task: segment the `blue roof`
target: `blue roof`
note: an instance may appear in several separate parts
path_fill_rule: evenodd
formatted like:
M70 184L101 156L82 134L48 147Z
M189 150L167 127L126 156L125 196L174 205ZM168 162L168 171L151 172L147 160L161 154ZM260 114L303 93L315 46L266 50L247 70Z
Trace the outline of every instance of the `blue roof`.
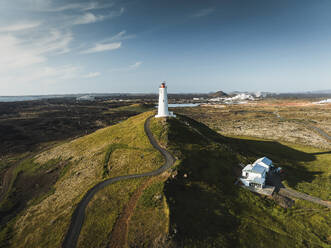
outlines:
M263 173L266 169L266 168L260 165L256 164L256 166L255 164L251 170L252 172L260 174L264 174Z
M269 158L265 157L263 157L259 159L254 162L257 163L261 162L265 164L270 166L271 164L272 166L272 162Z

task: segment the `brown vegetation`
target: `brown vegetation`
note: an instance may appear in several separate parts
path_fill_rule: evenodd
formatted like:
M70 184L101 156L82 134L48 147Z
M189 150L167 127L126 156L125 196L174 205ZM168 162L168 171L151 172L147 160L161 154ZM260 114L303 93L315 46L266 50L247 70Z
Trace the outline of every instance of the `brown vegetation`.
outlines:
M229 105L222 108L206 107L184 108L180 108L176 111L193 118L207 125L213 129L224 135L237 136L246 136L283 141L294 143L300 143L306 145L311 145L322 148L331 148L331 143L322 136L304 124L307 123L321 128L326 132L331 134L331 104L327 105L317 105L310 102L300 102L292 101L285 103L278 100L269 100L256 103L233 105Z

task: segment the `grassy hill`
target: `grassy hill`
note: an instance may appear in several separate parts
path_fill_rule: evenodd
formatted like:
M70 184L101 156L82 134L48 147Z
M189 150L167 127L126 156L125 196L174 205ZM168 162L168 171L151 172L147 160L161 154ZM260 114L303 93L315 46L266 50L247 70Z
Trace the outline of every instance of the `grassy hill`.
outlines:
M1 237L3 247L60 247L65 234L69 225L70 219L76 205L87 191L97 183L107 178L122 175L141 173L153 170L161 166L164 158L153 148L144 132L144 122L151 112L147 112L131 118L119 124L101 129L91 134L63 144L42 153L31 159L23 161L16 169L19 176L14 179L12 190L1 209L5 213L5 208L17 194L17 180L20 179L28 188L20 187L21 195L34 189L42 188L38 194L33 194L27 199L23 210L5 226L2 226ZM119 182L111 188L106 188L104 192L110 194L112 198L106 197L100 192L90 204L97 204L97 209L89 206L90 211L100 211L95 214L87 212L86 223L83 228L81 237L84 241L85 247L91 247L89 242L95 242L95 237L90 236L98 230L106 240L119 213L134 191L143 180L132 180L127 182ZM36 180L29 186L31 178L37 175L45 180ZM53 175L51 181L48 175ZM105 240L100 239L100 244ZM110 214L106 210L111 210ZM85 236L86 231L89 235ZM56 176L53 171L57 172Z
M322 170L318 163L327 161L325 156L330 155L326 152L319 154L315 148L293 146L272 141L268 141L223 137L202 124L180 115L179 118L166 120L154 119L154 131L161 143L173 152L178 158L176 170L166 183L152 187L146 191L145 197L149 197L149 201L161 208L161 202L155 202L155 195L162 194L167 200L169 207L169 239L167 245L173 247L329 247L331 243L331 219L330 210L307 202L297 200L292 208L283 208L277 205L273 199L256 195L234 184L239 163L248 163L263 155L267 155L286 168L290 174L286 179L288 184L294 187L298 185L310 185L310 192L307 186L307 191L327 200L329 196L330 180L327 180L330 174L330 164L326 164ZM132 220L129 233L130 247L152 247L155 243L156 235L150 240L145 238L153 232L147 220L140 217L150 212L145 199L140 201ZM135 227L139 225L145 227L138 232Z
M257 158L266 155L287 169L286 185L328 200L329 196L330 154L326 151L271 141L243 138L224 137L198 122L183 116L169 119L152 119L150 126L153 133L161 145L167 148L176 156L177 160L172 170L152 179L146 178L118 182L108 186L97 193L88 206L85 221L78 242L78 247L107 247L110 242L125 244L129 247L297 247L329 247L331 243L331 218L330 211L322 207L302 201L296 201L292 208L283 208L277 205L273 199L258 196L234 184L239 168L238 164L252 162ZM164 159L150 144L142 126L146 119L153 112L146 112L115 125L97 131L91 134L58 146L20 164L17 168L17 177L24 184L36 175L43 179L40 185L32 184L31 188L40 190L26 199L26 207L0 232L4 247L60 247L76 205L87 191L97 183L107 178L129 174L140 173L153 170L161 166ZM8 205L16 194L13 190L6 200ZM115 230L119 230L125 235L119 238L115 234ZM128 228L120 229L119 224L128 223ZM27 189L21 187L20 191L24 193ZM128 217L122 221L123 214ZM320 166L321 161L327 166Z

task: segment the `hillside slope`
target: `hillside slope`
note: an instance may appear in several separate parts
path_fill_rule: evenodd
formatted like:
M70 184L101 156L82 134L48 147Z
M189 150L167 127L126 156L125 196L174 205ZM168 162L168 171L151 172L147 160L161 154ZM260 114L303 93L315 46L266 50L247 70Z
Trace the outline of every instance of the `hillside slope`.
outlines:
M32 168L37 169L49 164L49 160L65 164L65 169L50 191L37 201L30 201L25 209L15 218L10 227L12 238L10 242L10 247L60 247L69 224L71 216L76 205L87 191L97 183L107 178L123 175L147 172L159 168L163 161L163 157L153 148L144 132L144 122L151 113L147 112L131 118L122 123L99 130L91 134L61 145L40 154L21 170L23 175ZM120 189L113 192L113 213L103 221L109 225L109 231L123 205L129 199L130 193L134 191L142 181L134 180L126 185L119 183Z
M328 170L310 171L303 164L311 164L321 156L326 156L315 151L310 153L302 148L295 148L278 142L224 137L202 124L184 116L178 118L162 119L151 119L150 128L161 145L170 151L178 159L172 172L164 174L149 181L145 179L137 179L117 182L99 191L86 208L86 218L79 239L77 247L107 247L125 210L133 211L126 220L129 225L126 236L121 242L127 242L127 247L295 247L329 247L331 243L331 221L330 210L302 201L296 201L292 208L283 208L277 205L274 200L256 195L234 184L236 180L236 173L240 172L239 163L245 164L265 155L278 162L293 174L287 178L287 183L291 186L311 184L310 190L322 198L328 198L329 181L321 178L328 178ZM9 244L3 247L61 247L64 236L68 229L71 216L77 204L88 190L102 180L122 175L141 173L154 170L163 164L163 157L153 148L144 132L144 122L153 112L147 112L131 118L117 125L101 129L94 133L61 145L40 154L30 161L25 161L21 166L21 174L25 175L39 171L47 175L55 165L61 165L60 175L50 190L41 194L39 198L28 202L27 207L12 221L10 227L0 235L12 235ZM140 190L143 191L139 200L132 204L132 200ZM314 180L317 175L320 179L317 184Z
M277 205L274 200L256 195L234 184L239 168L238 164L251 162L260 156L267 155L277 162L286 163L286 167L298 170L298 177L290 183L301 183L300 179L307 180L313 180L315 174L305 169L301 164L314 162L317 155L304 152L274 141L264 141L223 137L202 124L183 116L166 120L154 119L155 134L163 145L179 158L176 170L166 183L161 186L155 185L146 190L145 198L150 197L140 202L133 217L129 234L130 247L152 247L156 240L146 240L147 237L156 239L156 235L147 236L146 232L152 233L152 229L148 224L148 220L140 218L151 212L151 207L146 206L147 200L155 203L155 196L159 195L161 190L169 205L170 216L169 241L164 247L306 247L329 247L331 243L331 219L330 210L317 205L298 200L292 208L283 208ZM328 192L328 182L317 186L324 187L324 192ZM141 226L140 232L136 230L135 226ZM301 173L307 177L301 179ZM153 194L149 193L154 190ZM157 186L159 190L155 190Z

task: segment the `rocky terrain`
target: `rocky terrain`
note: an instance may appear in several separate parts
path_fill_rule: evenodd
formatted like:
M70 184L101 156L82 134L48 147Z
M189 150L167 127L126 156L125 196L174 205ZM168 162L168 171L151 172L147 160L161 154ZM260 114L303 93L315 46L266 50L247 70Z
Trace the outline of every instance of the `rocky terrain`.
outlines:
M233 136L246 136L283 141L308 145L324 148L331 148L330 142L313 129L308 126L310 125L320 128L330 135L331 133L331 104L317 105L310 102L277 100L263 100L265 101L251 102L246 104L234 105L215 105L192 108L179 108L177 111L193 118L206 124L210 127L222 134Z

